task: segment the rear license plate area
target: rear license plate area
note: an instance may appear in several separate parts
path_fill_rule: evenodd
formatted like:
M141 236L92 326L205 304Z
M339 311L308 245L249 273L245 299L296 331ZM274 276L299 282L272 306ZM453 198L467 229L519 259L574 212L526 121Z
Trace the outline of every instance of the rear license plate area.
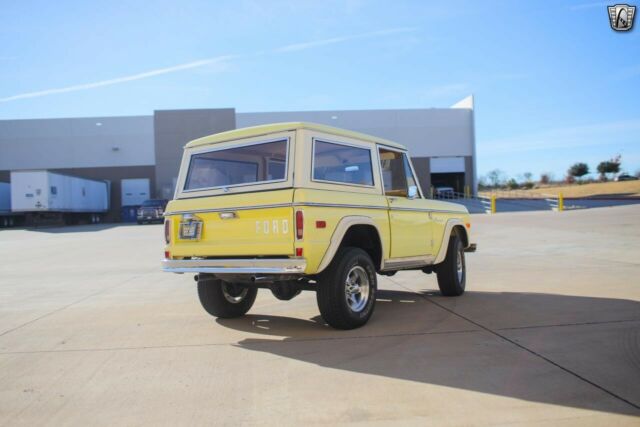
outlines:
M202 221L188 221L186 222L181 222L179 230L179 238L186 240L199 240L201 235L202 229Z

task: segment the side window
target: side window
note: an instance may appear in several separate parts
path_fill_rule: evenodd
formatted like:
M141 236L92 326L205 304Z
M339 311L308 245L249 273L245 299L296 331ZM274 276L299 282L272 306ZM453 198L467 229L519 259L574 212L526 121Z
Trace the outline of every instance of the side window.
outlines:
M417 184L412 172L407 154L403 154L403 162L408 188L415 187L415 191L417 192Z
M404 157L402 153L381 148L379 153L385 193L386 196L403 197L407 197L407 176L405 172L404 161Z
M373 177L371 159L371 151L368 149L349 146L316 140L314 143L313 164L313 180L369 186L373 186Z

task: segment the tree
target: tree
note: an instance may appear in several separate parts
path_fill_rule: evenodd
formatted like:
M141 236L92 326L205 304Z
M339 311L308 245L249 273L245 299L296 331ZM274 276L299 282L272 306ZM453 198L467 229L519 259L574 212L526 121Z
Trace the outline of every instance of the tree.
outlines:
M578 178L579 181L582 176L583 176L589 173L589 168L587 164L585 163L580 162L573 164L568 170L568 175L575 178Z
M513 178L512 178L508 180L506 184L509 189L514 190L519 188L519 185L517 181Z
M545 172L547 173L542 173L540 176L540 183L543 184L550 184L553 179L553 174L549 172Z
M487 183L487 179L485 176L481 176L479 179L478 184L478 188L481 190L483 190L487 188L488 187Z
M503 179L504 174L501 170L497 169L494 169L487 174L487 178L493 187L497 187L503 182L504 178Z
M532 182L532 180L533 174L530 172L525 172L523 175L525 182L530 183L528 182Z
M608 179L607 174L615 174L620 171L621 159L621 155L618 155L613 158L607 161L600 162L597 167L597 171L599 172L601 181L605 181Z

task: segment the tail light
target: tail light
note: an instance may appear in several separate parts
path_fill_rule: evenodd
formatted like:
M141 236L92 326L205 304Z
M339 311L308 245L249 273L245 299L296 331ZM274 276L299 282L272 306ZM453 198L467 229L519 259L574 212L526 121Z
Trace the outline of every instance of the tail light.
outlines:
M171 221L168 219L166 219L164 225L164 233L165 241L168 245L170 243L171 239Z
M296 239L300 241L303 237L304 231L304 218L303 211L299 210L300 211L296 211L296 217L295 215L296 223Z

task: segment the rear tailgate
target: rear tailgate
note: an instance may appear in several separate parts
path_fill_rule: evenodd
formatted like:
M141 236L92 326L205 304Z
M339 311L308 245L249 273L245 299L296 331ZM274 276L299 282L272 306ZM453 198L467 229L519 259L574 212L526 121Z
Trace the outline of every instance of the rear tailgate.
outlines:
M169 247L172 258L191 257L278 256L290 256L294 254L294 228L292 203L294 190L290 189L269 191L174 200L169 203L166 215L171 222L171 242ZM202 220L202 227L200 238L196 240L180 238L180 223L187 221L191 214L195 220Z

